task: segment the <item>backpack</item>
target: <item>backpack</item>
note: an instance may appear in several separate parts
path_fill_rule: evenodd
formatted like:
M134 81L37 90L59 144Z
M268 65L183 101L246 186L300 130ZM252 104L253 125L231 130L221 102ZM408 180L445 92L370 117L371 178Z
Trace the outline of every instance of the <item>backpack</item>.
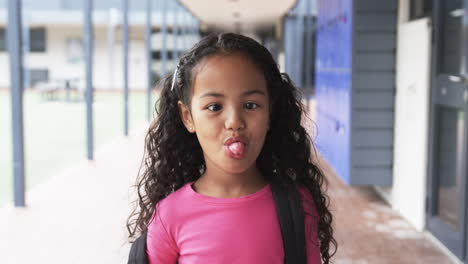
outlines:
M285 264L306 264L307 262L304 228L304 217L302 211L302 205L300 196L296 188L290 188L294 190L289 190L281 185L279 182L271 182L270 186L273 194L278 218L280 225L281 232L285 257ZM131 247L128 262L128 264L149 264L146 252L146 245L147 233L145 232L134 241Z

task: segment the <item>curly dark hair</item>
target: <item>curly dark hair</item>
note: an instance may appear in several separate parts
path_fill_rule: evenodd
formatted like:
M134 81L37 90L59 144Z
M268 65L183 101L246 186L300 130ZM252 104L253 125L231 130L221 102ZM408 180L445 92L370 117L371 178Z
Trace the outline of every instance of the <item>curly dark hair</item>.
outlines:
M312 155L316 153L311 138L301 123L305 113L299 94L287 74L280 72L272 56L266 48L251 38L233 33L222 33L207 36L202 39L188 52L182 56L177 67L174 86L172 91L172 75L162 79L158 84L162 87L161 96L156 107L157 118L152 123L146 136L145 153L136 186L138 194L137 204L127 223L130 241L138 234L146 231L150 220L155 211L157 203L186 184L197 180L204 172L206 168L202 150L195 134L189 133L185 128L180 116L177 101L181 101L186 105L190 105L191 89L196 73L191 71L201 60L209 56L239 53L249 58L264 75L270 100L270 128L266 136L264 145L255 163L267 181L276 180L286 186L302 185L309 190L319 216L318 225L318 235L321 257L324 263L329 263L331 258L336 252L337 244L333 236L332 215L328 208L330 200L322 190L326 184L324 175L320 168L316 165Z

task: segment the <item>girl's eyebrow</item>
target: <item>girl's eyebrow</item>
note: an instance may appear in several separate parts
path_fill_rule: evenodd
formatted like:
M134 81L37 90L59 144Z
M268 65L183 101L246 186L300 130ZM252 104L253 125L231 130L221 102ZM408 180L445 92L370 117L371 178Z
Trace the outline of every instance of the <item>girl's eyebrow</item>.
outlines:
M252 91L247 91L243 93L243 96L248 96L254 94L263 95L261 96L266 96L266 95L263 91L259 90L250 90Z
M263 91L259 90L249 90L251 91L247 91L242 94L245 97L254 94L263 95L261 96L266 96L266 95ZM213 92L209 92L200 96L200 98L207 97L215 97L220 98L224 97L224 95L220 93Z
M219 98L220 97L224 97L224 95L219 93L211 92L207 92L209 93L206 93L200 96L199 98L208 97L215 97Z

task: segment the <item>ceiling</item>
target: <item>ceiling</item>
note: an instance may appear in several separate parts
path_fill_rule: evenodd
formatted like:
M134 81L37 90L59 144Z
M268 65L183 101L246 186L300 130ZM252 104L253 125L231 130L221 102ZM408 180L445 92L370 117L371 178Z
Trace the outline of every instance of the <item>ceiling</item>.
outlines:
M281 17L285 15L288 10L294 6L297 0L210 0L179 0L179 2L192 12L201 22L201 27L226 31L248 31L267 26L274 25Z

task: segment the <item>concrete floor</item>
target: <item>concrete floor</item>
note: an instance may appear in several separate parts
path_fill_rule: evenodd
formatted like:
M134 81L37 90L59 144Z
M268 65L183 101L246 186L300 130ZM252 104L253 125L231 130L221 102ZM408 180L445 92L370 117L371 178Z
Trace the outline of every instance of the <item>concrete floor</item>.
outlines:
M137 133L132 133L129 138L118 138L97 152L95 162L82 161L65 171L53 176L46 182L33 188L27 195L27 208L17 209L9 205L0 208L0 264L48 263L67 264L106 264L125 263L128 256L129 245L126 240L126 232L125 223L131 209L130 204L133 200L134 194L130 188L137 174L143 151L143 129L139 129Z
M424 232L417 231L395 211L390 208L377 194L371 187L350 187L343 183L328 166L322 165L326 173L329 183L328 192L331 202L331 208L335 221L335 238L338 243L338 250L334 260L334 264L360 263L358 264L373 263L396 263L400 264L429 263L439 264L460 263L458 260L448 254Z

